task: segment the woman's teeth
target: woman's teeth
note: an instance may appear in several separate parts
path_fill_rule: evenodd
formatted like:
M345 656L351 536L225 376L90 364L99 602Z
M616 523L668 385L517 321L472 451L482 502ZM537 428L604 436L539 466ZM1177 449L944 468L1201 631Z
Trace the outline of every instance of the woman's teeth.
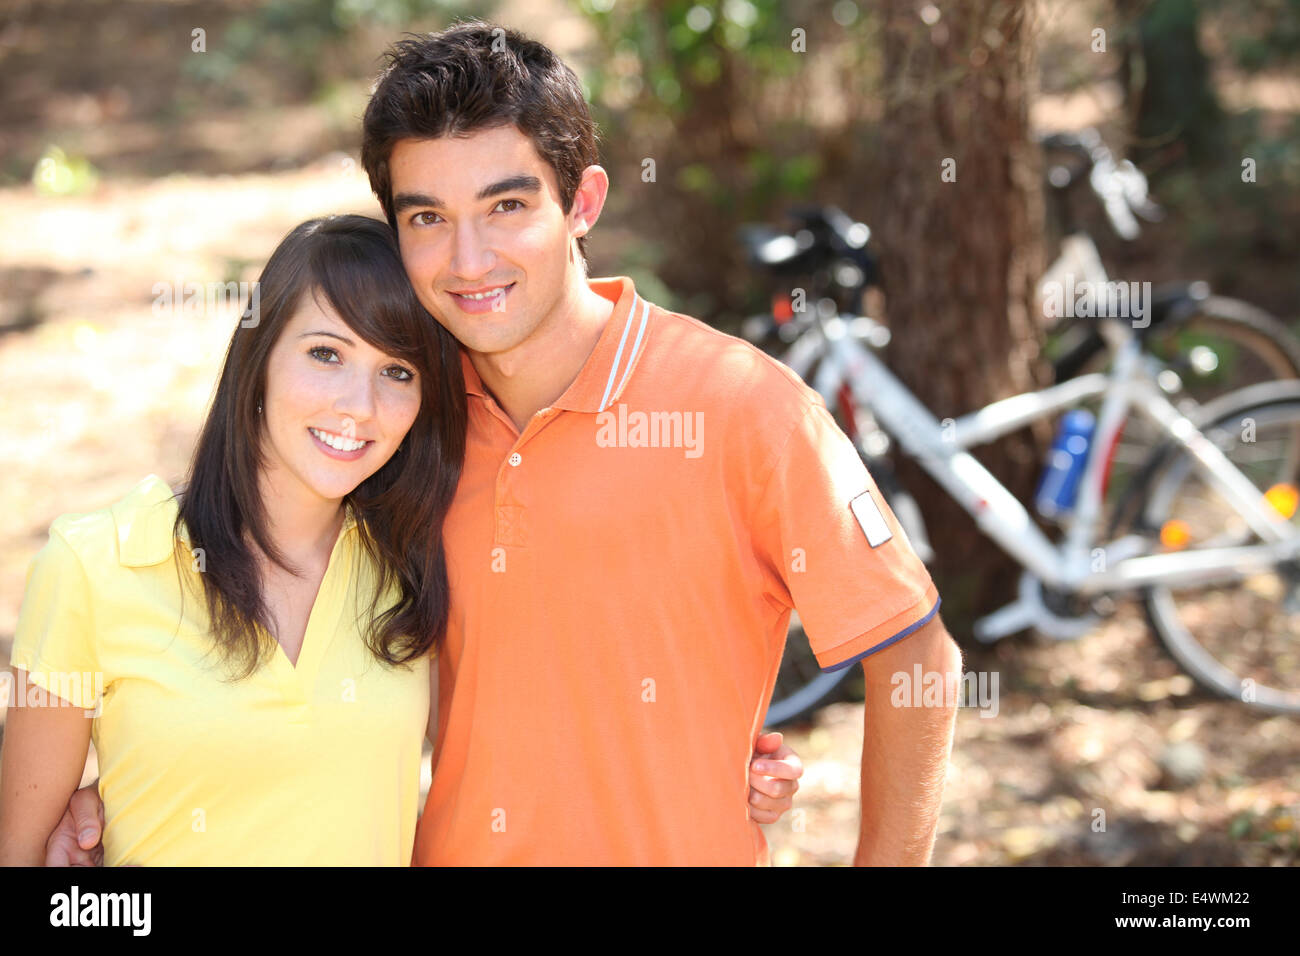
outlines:
M368 441L350 439L313 428L309 428L312 434L324 443L337 450L346 451L358 450L366 445Z

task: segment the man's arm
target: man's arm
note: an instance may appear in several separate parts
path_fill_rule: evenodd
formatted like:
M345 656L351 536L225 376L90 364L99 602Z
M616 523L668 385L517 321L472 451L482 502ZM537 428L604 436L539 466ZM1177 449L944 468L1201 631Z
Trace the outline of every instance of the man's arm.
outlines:
M103 866L104 851L102 840L104 825L104 807L98 793L98 779L74 792L61 821L47 841L45 867L87 866Z
M945 688L958 685L962 663L960 651L936 613L929 623L894 644L863 659L866 693L861 780L861 830L855 865L928 865L933 850L956 717L956 704L944 693L941 707L895 707L890 701L898 684L890 682L896 673L903 672L913 681L915 664L920 664L922 673L955 674L952 682L941 676Z

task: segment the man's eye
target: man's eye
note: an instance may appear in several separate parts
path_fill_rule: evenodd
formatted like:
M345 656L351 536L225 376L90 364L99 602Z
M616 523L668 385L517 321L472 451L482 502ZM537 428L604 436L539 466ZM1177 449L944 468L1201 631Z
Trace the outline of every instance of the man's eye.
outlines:
M387 368L384 373L397 380L404 382L413 380L414 374L411 370L402 366L395 365Z
M516 199L505 199L500 201L497 205L498 208L506 206L508 204L513 204L513 208L500 210L504 212L511 212L523 207L523 202Z
M310 348L308 354L320 361L329 364L336 364L338 358L337 351L333 348L321 346Z
M440 218L437 213L431 212L418 212L412 218L413 224L420 225L430 225L435 224L431 219Z

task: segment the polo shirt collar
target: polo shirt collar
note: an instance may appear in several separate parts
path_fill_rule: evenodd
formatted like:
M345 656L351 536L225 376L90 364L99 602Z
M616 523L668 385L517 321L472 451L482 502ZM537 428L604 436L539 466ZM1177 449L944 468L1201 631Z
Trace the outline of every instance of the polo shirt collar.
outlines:
M603 411L620 398L628 382L637 359L644 349L650 310L649 303L638 295L630 278L620 277L587 279L591 290L614 303L614 309L593 351L575 379L555 403L554 407L567 410L594 413ZM487 398L487 392L466 351L462 347L461 358L467 394Z
M176 539L190 547L189 531L184 526L174 529L179 505L170 487L158 476L150 475L110 509L116 529L119 562L125 567L146 567L160 564L172 558ZM357 525L353 505L347 504L345 511L345 520L340 533L340 539Z
M116 528L119 562L126 567L146 567L164 562L172 556L174 549L173 529L178 507L170 487L157 475L150 475L110 509Z

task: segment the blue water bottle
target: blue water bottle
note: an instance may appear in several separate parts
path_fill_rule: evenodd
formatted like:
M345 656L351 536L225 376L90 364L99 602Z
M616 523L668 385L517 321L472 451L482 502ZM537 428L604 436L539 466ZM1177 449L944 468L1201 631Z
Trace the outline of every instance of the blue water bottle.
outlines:
M1089 448L1095 427L1095 416L1085 409L1075 409L1066 413L1062 418L1035 495L1035 507L1044 518L1054 519L1068 515L1074 508L1079 482L1087 462Z

